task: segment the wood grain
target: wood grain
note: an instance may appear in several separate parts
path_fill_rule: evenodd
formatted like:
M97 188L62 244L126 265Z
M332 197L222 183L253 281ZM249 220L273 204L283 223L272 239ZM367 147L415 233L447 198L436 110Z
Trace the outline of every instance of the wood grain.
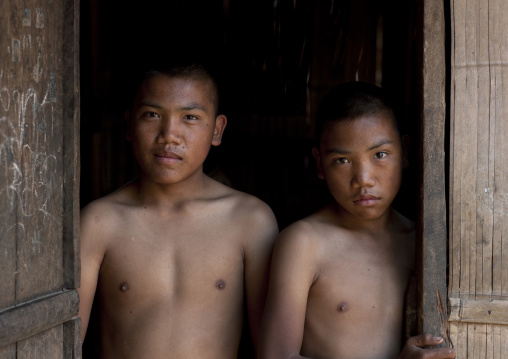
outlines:
M70 320L77 315L79 307L79 301L78 294L76 290L65 291L58 294L43 298L0 312L0 347L5 346L30 337L36 334ZM59 346L64 346L61 342Z
M436 335L443 335L447 344L447 333L446 323L442 323L441 317L446 318L446 305L441 307L441 313L438 309L439 302L446 303L446 281L442 274L446 272L447 253L445 249L447 240L446 219L444 145L446 108L445 103L445 62L444 54L445 28L443 3L439 1L427 1L422 3L423 24L421 42L423 47L422 58L422 97L421 142L422 149L421 168L422 175L420 193L420 199L421 205L418 236L419 250L419 309L419 332L432 333Z

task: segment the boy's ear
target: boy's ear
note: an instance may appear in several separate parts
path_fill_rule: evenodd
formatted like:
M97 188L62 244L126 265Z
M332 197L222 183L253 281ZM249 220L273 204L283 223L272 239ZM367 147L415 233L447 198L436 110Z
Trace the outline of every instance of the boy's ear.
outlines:
M212 144L213 146L217 146L221 144L222 136L225 128L227 124L227 119L225 115L220 115L216 117L213 136L212 140Z
M401 139L402 151L402 161L403 161L402 165L404 169L409 167L409 162L408 158L410 142L410 138L409 135L405 134L406 135L403 135Z
M324 179L322 163L321 160L319 150L317 147L313 147L312 150L313 157L315 158L316 162L317 170L317 174L318 178L323 179Z
M127 128L126 133L126 139L129 141L131 141L132 137L131 136L131 112L128 110L126 110L124 116L126 128Z

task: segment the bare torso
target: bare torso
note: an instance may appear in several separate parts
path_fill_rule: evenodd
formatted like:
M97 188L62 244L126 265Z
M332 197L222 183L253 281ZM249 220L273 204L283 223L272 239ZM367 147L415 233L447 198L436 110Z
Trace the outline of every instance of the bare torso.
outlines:
M134 195L134 187L127 187L100 202L90 210L101 243L105 243L103 259L100 265L97 289L100 306L101 358L236 358L242 328L245 268L244 263L246 243L258 239L249 234L248 227L256 224L256 211L260 212L258 200L219 185L213 197L182 203L180 207L165 212L160 209L131 202ZM274 231L273 224L268 224L268 231Z
M402 330L405 289L414 266L414 237L410 222L397 215L390 231L373 236L369 234L340 230L332 223L327 223L330 214L325 211L309 218L311 226L316 230L314 240L316 247L316 277L309 291L306 310L305 325L301 354L313 358L359 358L394 359L399 353L401 348Z

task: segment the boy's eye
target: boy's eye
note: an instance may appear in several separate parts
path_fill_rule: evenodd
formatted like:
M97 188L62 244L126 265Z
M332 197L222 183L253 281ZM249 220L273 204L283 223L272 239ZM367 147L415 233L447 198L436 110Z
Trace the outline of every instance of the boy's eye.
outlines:
M377 159L381 159L386 157L387 155L387 153L385 152L378 152L375 154L375 158Z
M160 118L160 115L158 113L154 112L146 112L142 115L145 117L154 118Z
M185 115L183 118L186 120L198 120L198 117L193 115L188 114L189 115Z
M349 163L349 160L346 158L338 158L334 161L341 164L344 164Z

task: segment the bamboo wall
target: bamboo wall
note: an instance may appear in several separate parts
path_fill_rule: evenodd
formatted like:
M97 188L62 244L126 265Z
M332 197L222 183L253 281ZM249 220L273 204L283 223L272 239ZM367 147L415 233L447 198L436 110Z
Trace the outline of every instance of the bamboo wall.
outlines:
M508 146L508 49L508 0L485 0L464 1L452 0L450 4L452 43L451 57L450 158L449 226L450 232L449 267L450 337L457 351L457 358L480 358L497 359L506 358L508 347Z

